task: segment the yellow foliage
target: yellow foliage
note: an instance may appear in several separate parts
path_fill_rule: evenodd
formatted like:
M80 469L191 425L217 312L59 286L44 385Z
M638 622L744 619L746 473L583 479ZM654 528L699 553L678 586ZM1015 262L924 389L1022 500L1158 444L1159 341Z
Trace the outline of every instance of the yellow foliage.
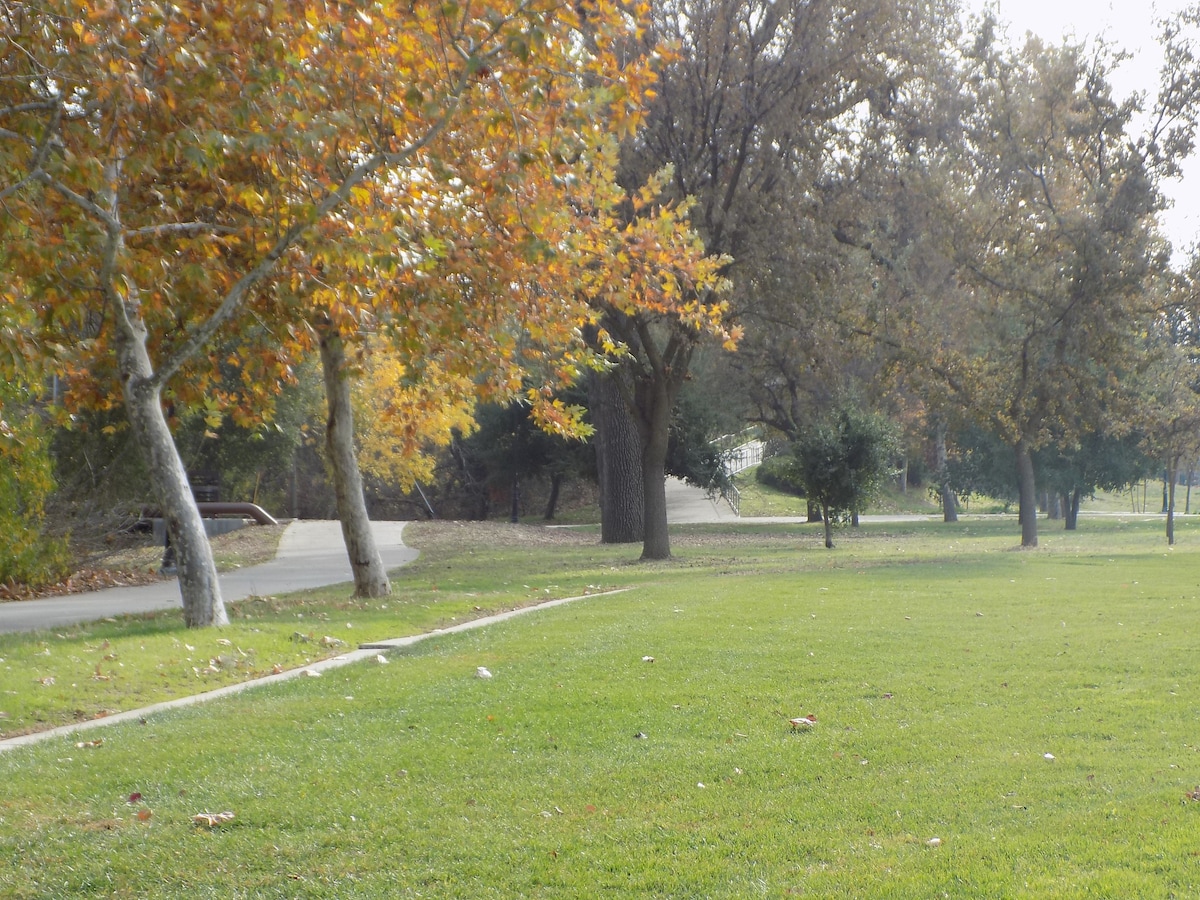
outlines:
M449 443L454 431L468 433L474 429L474 387L466 377L448 374L432 363L425 366L420 381L413 380L410 370L393 350L381 341L373 341L353 393L359 446L359 464L363 473L410 490L415 482L431 480L435 460L429 451Z

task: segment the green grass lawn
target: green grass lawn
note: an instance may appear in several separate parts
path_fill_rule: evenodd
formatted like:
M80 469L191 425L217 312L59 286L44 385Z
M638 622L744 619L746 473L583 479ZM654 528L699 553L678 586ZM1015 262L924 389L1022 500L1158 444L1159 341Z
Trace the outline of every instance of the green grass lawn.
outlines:
M599 547L590 533L508 543L526 529L418 527L408 537L425 555L396 581L396 594L366 632L419 630L438 620L591 588L630 588L466 633L442 636L372 661L0 755L0 895L18 897L888 897L1184 897L1200 893L1200 804L1186 796L1200 781L1200 735L1194 699L1200 686L1200 536L1184 523L1176 549L1166 548L1160 524L1110 517L1070 534L1046 528L1039 551L1020 552L1012 520L868 525L825 552L816 526L696 527L674 531L675 560L638 565L635 547ZM233 821L211 828L192 823L193 814L229 810ZM285 621L292 601L281 597L254 622ZM176 631L170 637L193 644L232 633ZM787 718L812 712L819 720L812 730L792 731Z

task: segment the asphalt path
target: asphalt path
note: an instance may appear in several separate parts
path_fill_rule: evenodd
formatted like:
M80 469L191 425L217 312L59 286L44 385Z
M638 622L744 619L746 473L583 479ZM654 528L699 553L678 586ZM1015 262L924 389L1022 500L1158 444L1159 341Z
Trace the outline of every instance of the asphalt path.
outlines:
M349 582L353 578L339 522L322 520L294 520L286 528L280 542L276 558L270 562L223 573L219 576L223 599L227 602ZM143 613L183 607L177 580L171 579L148 585L110 588L92 592L31 600L0 603L0 632L28 631L43 628L49 629L126 614ZM415 560L419 552L404 545L402 539L403 522L374 522L373 530L385 567L390 570Z

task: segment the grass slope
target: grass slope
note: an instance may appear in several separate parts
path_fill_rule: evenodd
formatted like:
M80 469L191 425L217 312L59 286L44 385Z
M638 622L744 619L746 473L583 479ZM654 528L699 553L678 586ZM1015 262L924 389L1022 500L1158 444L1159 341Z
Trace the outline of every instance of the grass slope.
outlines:
M1168 552L1157 524L1112 519L1075 534L1046 534L1039 552L1016 552L1012 521L868 526L825 553L812 527L698 528L678 531L673 562L636 566L631 548L598 547L588 538L505 546L505 529L425 530L426 555L399 587L396 606L503 605L528 594L592 584L633 588L469 633L440 637L377 661L108 729L96 748L61 739L0 756L0 893L6 896L317 897L1159 897L1195 895L1200 888L1199 804L1185 796L1200 779L1196 737L1198 551L1186 545ZM236 818L212 829L192 824L192 814L227 810ZM816 713L816 729L793 732L787 718Z

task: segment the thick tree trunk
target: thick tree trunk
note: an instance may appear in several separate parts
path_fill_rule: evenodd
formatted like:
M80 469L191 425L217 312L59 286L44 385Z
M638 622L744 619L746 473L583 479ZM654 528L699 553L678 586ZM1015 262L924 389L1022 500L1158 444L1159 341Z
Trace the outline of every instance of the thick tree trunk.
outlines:
M809 498L806 502L806 515L808 523L812 523L824 521L820 505Z
M644 502L644 531L642 560L666 560L671 555L665 491L666 461L669 448L669 428L676 392L664 377L641 384L638 399L638 403L642 418L639 429L642 445L642 458Z
M1069 494L1063 495L1062 500L1065 522L1065 530L1070 531L1077 530L1078 516L1081 500L1082 492L1080 488L1076 487Z
M326 446L330 478L334 489L338 514L354 580L355 597L378 597L390 594L390 583L375 542L365 502L355 450L350 384L346 371L345 347L339 335L321 332L320 350L327 400Z
M616 373L600 374L592 374L589 388L590 398L589 402L593 417L601 509L601 542L606 544L641 542L644 537L644 482L640 436L614 379L620 376Z
M118 318L117 356L128 416L136 442L146 464L154 494L164 517L168 538L174 550L185 623L189 628L228 624L212 551L181 460L162 409L160 385L153 379L153 369L145 344L145 331L140 322L130 320L122 313Z
M822 505L822 516L824 524L824 542L827 549L834 549L833 534L833 520L831 516L827 505Z
M1021 547L1034 548L1038 546L1038 534L1036 488L1035 474L1031 450L1025 440L1019 440L1015 448L1019 493L1019 518L1022 532Z
M545 511L544 518L547 521L551 521L555 518L557 503L559 498L563 476L561 473L555 473L551 477L550 489Z
M957 499L955 493L948 483L947 450L946 445L946 427L943 422L939 422L935 434L935 448L937 472L940 485L940 494L944 523L958 522L957 505Z

